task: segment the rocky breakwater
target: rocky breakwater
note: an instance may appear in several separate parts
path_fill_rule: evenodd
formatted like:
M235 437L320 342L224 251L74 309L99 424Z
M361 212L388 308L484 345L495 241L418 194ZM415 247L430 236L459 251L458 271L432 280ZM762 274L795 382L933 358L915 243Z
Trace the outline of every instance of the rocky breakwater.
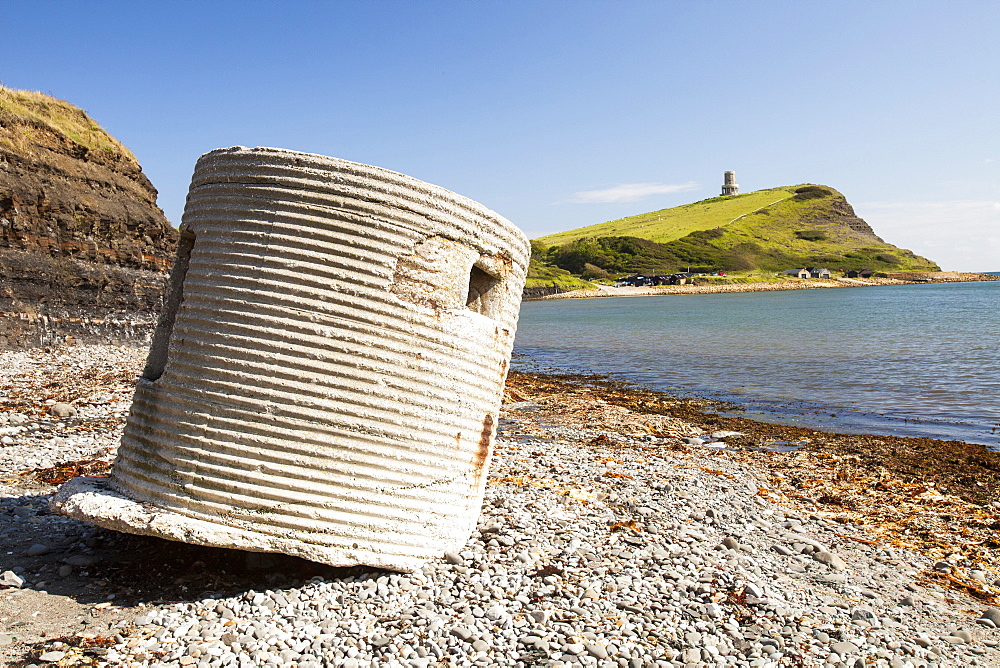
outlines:
M48 665L205 666L599 666L604 667L811 666L892 668L1000 665L1000 610L995 607L996 584L984 584L975 595L928 574L961 565L945 565L919 550L879 539L859 517L806 508L780 493L774 475L787 455L739 450L740 434L659 413L648 398L537 377L514 376L499 425L498 444L478 527L468 543L407 575L364 568L331 569L297 559L194 546L103 530L47 511L46 503L58 482L112 456L130 382L104 373L109 364L138 376L144 351L97 347L61 347L52 351L3 353L7 399L0 410L29 418L28 426L0 451L0 528L8 553L0 586L0 661ZM50 401L74 404L79 414L60 418Z
M133 155L83 111L70 104L42 94L0 87L0 314L0 346L46 345L71 335L79 339L144 336L151 330L161 303L161 295L178 236L156 204L156 192Z

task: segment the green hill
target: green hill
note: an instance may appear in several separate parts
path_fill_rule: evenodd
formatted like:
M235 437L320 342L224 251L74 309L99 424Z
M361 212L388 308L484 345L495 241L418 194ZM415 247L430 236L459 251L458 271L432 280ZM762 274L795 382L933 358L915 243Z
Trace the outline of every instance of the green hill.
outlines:
M775 188L736 195L709 199L668 209L664 209L588 226L539 238L538 241L548 246L565 244L586 237L632 236L663 243L681 238L692 232L724 226L745 215L795 195L793 188Z
M714 198L546 236L532 242L536 264L554 266L588 278L602 278L636 272L669 273L685 270L738 272L743 271L775 272L805 266L821 266L832 270L869 269L876 271L938 270L934 262L882 241L865 221L858 217L842 194L826 186L800 185Z

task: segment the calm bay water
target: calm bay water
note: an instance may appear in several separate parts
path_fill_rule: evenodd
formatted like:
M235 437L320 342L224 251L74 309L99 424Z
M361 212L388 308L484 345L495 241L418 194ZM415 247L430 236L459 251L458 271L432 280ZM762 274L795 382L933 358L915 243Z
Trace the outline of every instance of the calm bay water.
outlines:
M522 304L514 354L514 368L547 372L603 373L644 386L684 396L700 396L732 402L749 418L850 433L881 433L963 440L1000 449L1000 283L988 282L649 297L631 297L526 302Z

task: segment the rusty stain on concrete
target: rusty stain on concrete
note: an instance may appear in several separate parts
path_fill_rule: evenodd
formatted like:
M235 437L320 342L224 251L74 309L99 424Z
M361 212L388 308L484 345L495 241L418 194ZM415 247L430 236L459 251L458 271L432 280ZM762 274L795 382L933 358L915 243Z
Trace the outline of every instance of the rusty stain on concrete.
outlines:
M482 469L487 461L490 453L493 440L494 429L494 420L492 414L486 414L479 440L479 448L476 454L476 458L473 465L478 469Z

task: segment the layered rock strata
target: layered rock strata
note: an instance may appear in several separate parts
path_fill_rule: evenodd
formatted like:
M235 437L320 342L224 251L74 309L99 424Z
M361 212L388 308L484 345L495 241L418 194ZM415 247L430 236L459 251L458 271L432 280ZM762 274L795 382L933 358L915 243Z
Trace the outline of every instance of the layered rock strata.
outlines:
M34 315L56 323L70 318L150 320L160 306L160 295L178 236L156 204L157 193L130 152L98 126L85 112L67 103L39 93L0 89L0 312L31 320ZM38 342L37 330L25 339L8 315L0 327L0 340L10 345Z

